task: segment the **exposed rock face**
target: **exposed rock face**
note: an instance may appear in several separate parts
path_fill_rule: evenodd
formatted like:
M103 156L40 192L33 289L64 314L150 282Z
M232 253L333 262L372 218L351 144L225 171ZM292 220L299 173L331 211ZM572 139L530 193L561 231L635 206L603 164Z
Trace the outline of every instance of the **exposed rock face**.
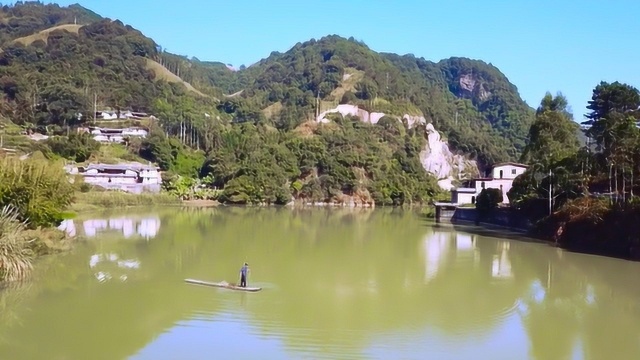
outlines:
M459 95L462 97L471 99L476 98L481 100L479 101L484 101L488 99L491 94L490 92L486 90L484 85L481 81L477 81L475 77L471 73L460 76L459 82L461 94Z
M420 160L425 170L433 175L438 179L438 183L441 188L445 190L450 190L454 188L453 181L460 180L479 176L479 171L476 162L471 160L466 159L463 155L453 154L450 150L446 141L443 141L440 134L435 129L432 124L427 124L426 119L422 116L410 115L406 114L401 118L396 116L392 116L399 120L404 120L410 128L417 124L426 124L426 129L428 142L424 149L420 154ZM325 117L329 114L334 113L338 113L344 116L356 116L364 122L375 124L386 114L375 112L370 113L365 110L359 109L356 105L342 104L333 109L321 113L316 120L317 122L326 123L331 121Z
M426 171L432 174L438 179L438 183L441 188L446 190L450 190L454 188L453 181L460 180L473 177L477 177L479 173L476 162L468 159L461 155L453 154L450 150L446 141L443 141L440 134L436 131L432 124L427 124L426 129L428 142L425 148L420 154L420 159L422 164Z
M342 104L334 108L321 113L316 120L317 122L326 123L330 122L330 120L326 118L328 114L338 113L344 116L357 116L361 121L372 124L376 124L386 114L381 112L369 112L360 108L356 105ZM426 122L425 117L405 114L402 118L407 121L409 127L413 127L415 124L420 123L425 124ZM398 116L391 116L394 117L400 119Z

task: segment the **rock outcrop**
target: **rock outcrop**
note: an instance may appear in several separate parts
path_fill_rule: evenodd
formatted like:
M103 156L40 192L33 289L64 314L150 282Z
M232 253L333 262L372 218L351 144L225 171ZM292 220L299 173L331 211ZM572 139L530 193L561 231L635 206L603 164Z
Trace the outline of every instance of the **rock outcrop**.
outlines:
M454 188L453 181L460 180L479 176L479 171L476 162L468 159L461 155L452 153L449 148L448 143L442 139L440 134L430 123L426 125L427 139L427 144L420 154L420 159L425 170L433 175L438 179L438 183L441 188L446 190L450 190Z
M473 74L466 74L461 76L460 77L459 82L460 92L459 96L463 98L473 99L476 98L482 101L486 101L492 94L486 89L485 84L478 80L476 78Z
M479 171L476 162L468 159L462 155L452 153L449 148L448 143L442 139L440 133L435 129L431 123L427 124L426 120L423 116L406 114L401 117L389 115L401 121L405 121L410 128L418 124L426 124L426 130L427 144L420 154L420 160L425 170L437 178L439 186L445 190L450 190L454 188L453 182L479 176ZM361 121L372 124L376 124L386 114L379 112L369 112L360 108L355 105L343 104L324 112L317 117L316 121L320 123L326 123L330 122L326 115L333 114L340 114L343 116L357 116Z

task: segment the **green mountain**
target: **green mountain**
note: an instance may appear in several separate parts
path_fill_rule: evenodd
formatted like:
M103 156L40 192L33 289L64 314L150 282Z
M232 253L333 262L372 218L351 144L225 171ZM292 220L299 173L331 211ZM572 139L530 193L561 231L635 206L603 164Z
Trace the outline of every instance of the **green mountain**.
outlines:
M49 125L77 124L77 112L90 116L96 99L100 107L125 108L176 118L200 118L202 113L216 113L215 106L234 121L261 121L283 130L291 130L323 111L342 103L351 103L365 109L401 116L405 113L422 115L447 137L452 148L478 159L483 163L517 159L523 149L527 132L533 118L533 111L521 100L516 88L497 68L482 61L459 58L446 59L436 63L409 55L377 53L361 42L333 35L297 44L285 53L275 53L246 69L234 71L222 63L201 61L169 53L134 28L102 17L78 5L63 7L32 2L19 2L13 6L4 6L0 12L0 85L6 97L0 113L18 123Z
M342 103L352 103L371 111L378 111L401 116L405 113L421 114L448 138L453 148L478 158L485 163L517 159L525 144L526 136L535 113L520 97L515 86L496 68L481 61L458 58L452 58L435 63L409 55L401 56L394 54L376 53L360 42L335 36L328 36L321 39L299 43L285 53L274 52L267 58L242 71L226 72L211 84L232 93L243 90L241 97L254 107L262 109L278 104L279 113L269 119L279 128L288 129L294 128L307 119L313 118L316 106L316 97L320 99L320 112Z

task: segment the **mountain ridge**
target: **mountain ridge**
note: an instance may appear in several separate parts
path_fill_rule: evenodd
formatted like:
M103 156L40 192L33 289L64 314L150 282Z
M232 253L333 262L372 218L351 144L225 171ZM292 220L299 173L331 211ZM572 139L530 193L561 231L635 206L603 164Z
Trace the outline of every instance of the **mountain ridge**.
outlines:
M254 64L234 71L220 61L206 61L170 53L136 29L119 21L104 18L79 5L64 7L29 2L3 7L0 13L0 46L11 49L12 54L3 54L5 64L13 57L34 70L49 66L45 64L32 65L27 57L58 55L64 46L79 59L64 59L62 66L78 67L82 57L99 66L84 67L91 80L78 79L72 82L86 84L105 80L104 64L116 66L121 60L132 64L127 67L137 73L136 78L146 78L143 83L156 82L142 94L140 86L130 83L126 92L101 89L104 104L114 107L127 107L162 113L158 103L167 91L159 89L169 86L171 92L185 97L184 91L197 97L204 95L209 99L191 99L197 112L220 112L221 116L234 121L266 121L282 131L288 131L315 117L317 113L342 103L356 105L368 111L378 111L401 116L406 112L419 113L436 126L449 141L453 149L471 156L487 166L492 162L517 159L525 144L528 128L533 118L533 110L520 97L517 89L498 68L481 60L453 57L434 62L411 54L400 55L386 52L375 52L363 42L335 35L330 35L297 43L285 52L274 52ZM79 36L50 28L72 26L77 23L87 23L78 29ZM83 41L90 56L77 53L73 41ZM123 48L119 59L105 47L106 43ZM19 75L5 70L5 85L11 85ZM149 62L155 62L175 76L157 74L159 67L150 68ZM16 43L28 36L37 37L26 47ZM37 34L46 34L47 43L38 42ZM182 91L164 83L172 83L185 86ZM19 86L34 91L27 83ZM146 66L135 58L145 58ZM52 36L58 37L49 45Z

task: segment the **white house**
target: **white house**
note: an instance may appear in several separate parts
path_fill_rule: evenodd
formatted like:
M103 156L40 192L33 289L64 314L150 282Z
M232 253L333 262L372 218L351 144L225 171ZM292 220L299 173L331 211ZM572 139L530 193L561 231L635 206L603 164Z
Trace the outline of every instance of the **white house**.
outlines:
M528 166L523 164L509 162L495 164L489 173L487 177L478 178L467 181L463 186L452 190L451 202L455 204L475 204L476 198L484 188L494 188L502 190L503 199L503 203L508 204L509 200L507 194L511 188L515 178L525 172Z

